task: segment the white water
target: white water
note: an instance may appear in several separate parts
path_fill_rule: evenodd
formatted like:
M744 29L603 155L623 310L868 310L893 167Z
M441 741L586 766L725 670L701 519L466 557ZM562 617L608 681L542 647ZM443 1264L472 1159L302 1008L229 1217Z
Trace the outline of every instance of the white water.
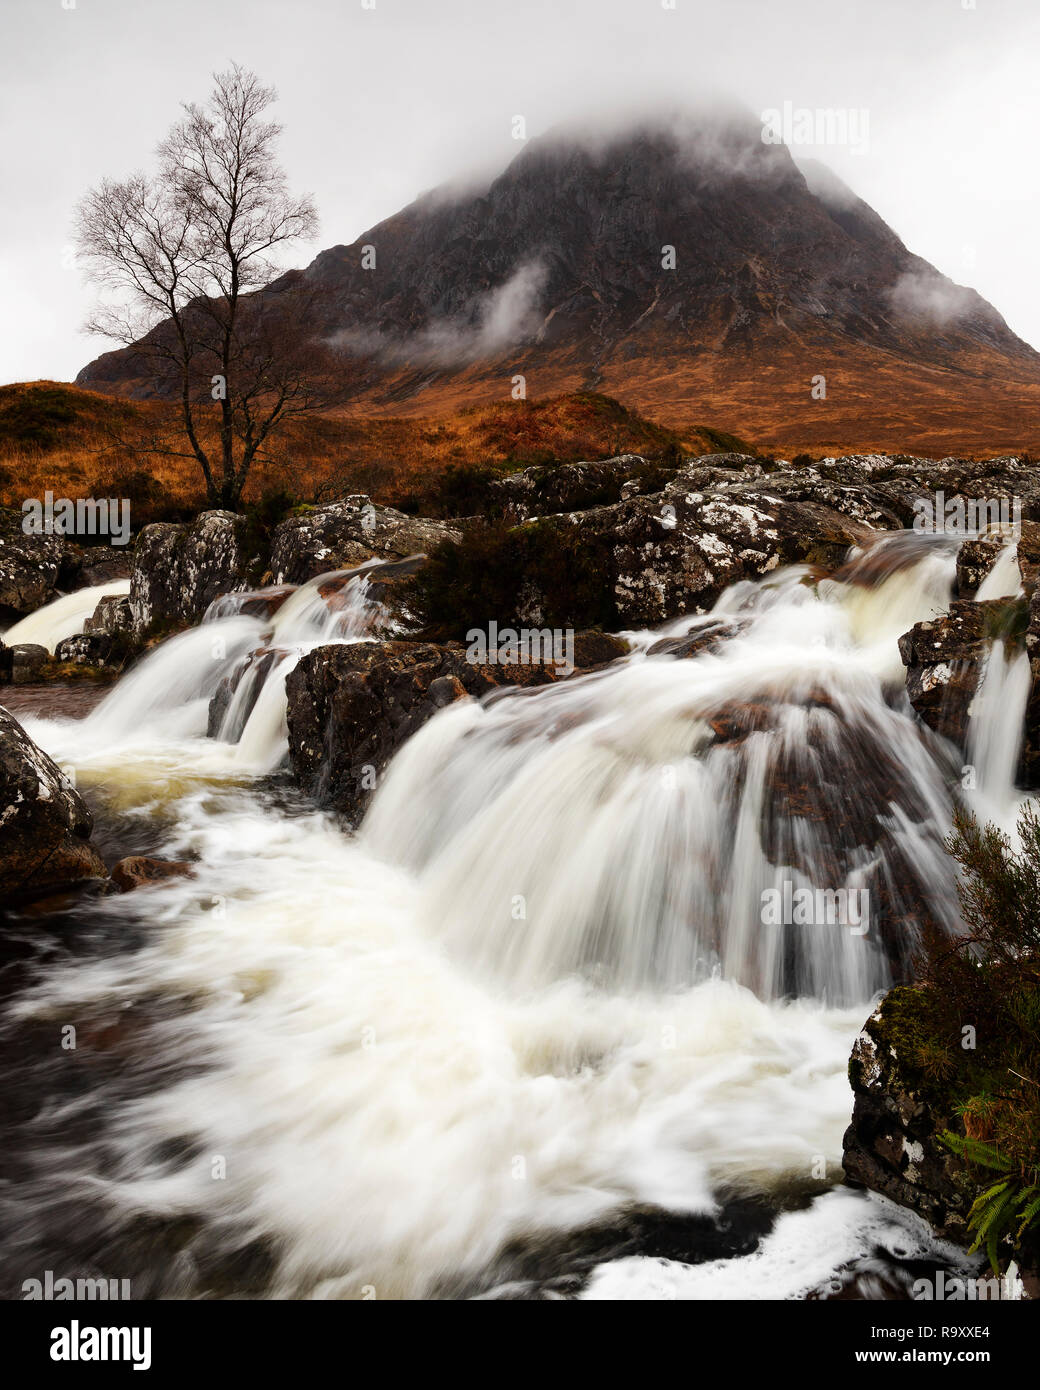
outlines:
M975 598L979 601L1016 596L1021 590L1021 578L1018 562L1017 545L1007 545L1001 551L994 565L979 587Z
M273 1293L322 1297L423 1296L480 1281L504 1245L603 1220L632 1203L710 1215L725 1194L807 1195L840 1180L841 1139L852 1105L845 1071L852 1042L889 970L877 940L834 925L786 935L760 923L758 896L786 872L806 883L839 867L843 882L883 884L899 856L936 907L953 895L939 844L948 824L944 774L892 684L894 637L948 601L953 557L932 550L870 591L789 572L723 596L716 613L750 624L715 653L683 661L643 654L662 633L642 634L628 663L564 685L442 711L397 755L357 838L317 813L289 816L257 796L248 778L273 766L284 746L284 660L262 685L236 745L204 739L207 694L255 648L313 644L317 583L289 598L274 621L226 615L164 645L81 724L31 722L37 740L121 797L129 815L172 817L162 852L196 858L196 874L106 902L106 915L154 924L143 949L51 969L20 1011L35 1018L116 1017L135 1000L190 1000L163 1014L135 1055L155 1071L143 1093L105 1093L106 1156L69 1145L50 1157L49 1182L84 1210L99 1207L109 1235L142 1214L201 1218L207 1238L230 1251L257 1237L276 1241ZM822 1286L898 1220L877 1199L842 1191L782 1217L757 1254L714 1269L722 1287L797 1297ZM610 1266L593 1281L589 1295L657 1296L662 1262ZM677 1296L707 1297L709 1265L689 1274L668 1274ZM710 724L721 718L752 721L744 739L717 743ZM195 1290L190 1257L169 1275L171 1292ZM859 843L861 807L871 807L873 847ZM43 1223L53 1189L44 1181L33 1199ZM158 1156L186 1138L196 1146L182 1159ZM775 843L768 859L758 839L761 814ZM936 1251L919 1232L906 1248Z
M980 819L996 821L1008 832L1013 831L1023 797L1015 790L1015 775L1023 744L1025 714L1032 683L1029 656L1024 650L1009 653L999 640L991 646L971 707L967 744L968 765L976 769L976 786L971 800Z
M107 596L126 596L130 590L130 582L127 578L81 589L61 597L19 621L1 635L6 645L25 644L39 644L53 654L58 644L67 638L82 633L86 620L92 617L101 598Z

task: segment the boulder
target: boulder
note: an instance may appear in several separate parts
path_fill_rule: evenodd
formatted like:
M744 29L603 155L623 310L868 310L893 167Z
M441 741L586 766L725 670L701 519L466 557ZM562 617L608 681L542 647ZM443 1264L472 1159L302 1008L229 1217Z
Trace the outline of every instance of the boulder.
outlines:
M879 1193L924 1218L943 1237L964 1246L971 1243L966 1217L979 1190L979 1177L971 1175L964 1162L941 1142L938 1136L955 1120L944 1097L942 1083L925 1072L914 1045L916 1006L924 986L900 986L885 995L864 1026L854 1046L848 1071L854 1097L853 1117L844 1137L844 1169L849 1182Z
M194 867L188 862L166 860L145 856L131 856L118 861L113 868L110 876L112 884L121 892L125 893L141 887L163 882L173 877L191 876Z
M377 779L396 751L439 709L465 696L479 697L510 687L532 688L566 678L572 668L551 664L511 665L471 662L462 644L388 640L317 648L304 656L286 680L290 766L296 782L322 805L333 807L358 824L371 797ZM575 635L575 657L599 665L623 653L625 645L600 633Z
M310 508L287 518L276 527L272 539L270 566L272 582L301 584L326 572L359 566L371 558L400 559L426 552L441 541L459 539L461 533L446 522L409 516L394 509L374 505L368 496L358 494L320 507Z
M757 487L703 492L691 486L689 473L683 472L659 493L636 497L605 507L551 519L556 526L577 528L583 545L602 553L620 624L650 625L691 612L707 611L726 588L739 580L757 578L782 564L801 562L837 568L851 547L869 544L876 534L870 527L818 502L790 500Z
M624 454L605 460L569 464L531 466L490 482L489 491L494 502L503 512L507 510L519 521L535 516L589 508L618 501L625 497L659 490L674 472L637 454Z
M104 595L99 601L93 615L85 620L83 633L92 635L99 634L114 636L118 634L129 634L133 629L133 616L128 597L117 595Z
M57 588L67 560L68 547L64 538L56 535L26 534L22 528L22 513L6 508L0 508L0 624L6 626L40 608L57 596Z
M15 718L0 706L0 897L28 896L94 878L107 876L104 863L88 841L92 828L92 814L55 762L32 741Z
M41 679L51 659L51 654L45 646L32 643L18 643L9 648L11 656L11 681L15 684L31 683Z
M157 625L197 623L216 596L250 586L250 556L247 550L246 519L228 511L208 511L189 523L154 523L141 530L134 549L129 604L136 634Z
M1001 552L1007 543L1005 539L995 535L986 535L966 540L961 546L958 552L956 566L956 592L959 598L972 598L994 566Z
M747 620L724 620L720 619L706 622L686 635L664 638L652 644L647 650L647 657L668 656L684 659L694 658L706 652L715 653L728 641L749 627Z
M67 663L76 665L95 666L117 665L121 664L117 651L117 645L114 636L103 633L85 633L62 640L55 649L55 660L59 663Z
M985 653L1016 601L1007 599L989 600L981 603L964 599L954 601L946 615L917 624L899 639L900 657L907 668L906 683L908 696L915 710L929 727L961 748L965 747L971 703L978 685Z
M84 548L80 552L77 572L72 588L90 587L118 580L130 578L132 565L132 549L130 545L124 546L107 545Z

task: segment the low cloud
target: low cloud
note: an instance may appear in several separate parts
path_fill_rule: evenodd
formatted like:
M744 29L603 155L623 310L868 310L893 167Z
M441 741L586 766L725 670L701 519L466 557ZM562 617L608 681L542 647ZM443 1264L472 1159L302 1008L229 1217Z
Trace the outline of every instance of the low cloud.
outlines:
M978 298L974 291L958 285L944 277L929 271L913 271L904 273L888 291L888 297L891 308L902 319L935 327L942 327L969 316L977 308Z
M464 313L449 319L434 320L417 333L402 336L347 329L334 336L333 345L354 352L376 355L387 363L448 367L494 357L529 340L536 334L542 323L541 298L547 275L546 267L538 260L520 265L504 283L472 301Z

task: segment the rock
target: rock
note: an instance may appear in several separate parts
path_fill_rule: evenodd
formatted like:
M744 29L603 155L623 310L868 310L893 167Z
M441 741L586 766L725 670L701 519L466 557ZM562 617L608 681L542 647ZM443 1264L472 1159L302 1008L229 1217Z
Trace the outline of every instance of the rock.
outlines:
M515 666L470 663L463 645L389 640L318 648L305 655L287 679L290 766L297 782L321 804L334 807L358 824L377 781L392 756L438 709L466 695L481 696L508 686L536 687L565 677L568 671L547 664Z
M11 681L15 684L31 683L39 679L52 658L46 646L30 643L14 644L10 649L12 666L11 673Z
M247 682L237 709L234 727L223 732L228 742L238 739L254 707L265 682L277 662L289 654L286 648L258 647L240 660L230 673L221 679L208 707L207 736L213 738L220 737L226 716L239 689Z
M1035 596L1040 578L1040 522L1033 520L1026 520L1021 523L1021 529L1017 544L1017 558L1023 585L1027 596Z
M946 615L916 625L899 639L900 656L907 669L907 693L915 710L929 727L961 748L965 747L970 708L978 683L986 650L1013 600L999 599L980 603L972 600L955 600Z
M615 502L627 497L660 490L675 472L636 454L623 454L606 460L558 465L531 466L491 482L488 488L492 498L503 511L508 510L519 521L535 516L589 508Z
M854 1096L853 1116L844 1138L844 1170L849 1181L879 1193L922 1216L943 1237L964 1246L971 1243L966 1217L979 1190L978 1178L971 1178L964 1163L937 1137L954 1119L943 1104L941 1084L925 1075L907 1039L912 1035L915 1007L925 986L900 986L885 995L857 1038L848 1069Z
M296 590L296 585L279 585L253 590L241 590L237 592L218 596L209 607L206 616L209 621L238 615L262 618L272 617Z
M995 564L1007 541L999 536L987 535L966 540L958 551L956 567L956 592L959 598L972 598Z
M139 634L156 624L196 624L217 596L249 586L250 557L246 550L246 519L228 511L208 511L189 523L154 523L142 529L134 549L129 602L135 632Z
M745 630L749 625L746 621L713 620L685 635L661 639L647 649L647 656L669 656L686 659L695 657L705 652L715 652L733 637Z
M630 649L625 640L615 635L596 631L579 631L574 636L574 663L577 668L587 669L604 665L628 655Z
M649 625L710 608L723 590L739 580L757 578L784 563L806 562L836 568L852 546L868 544L876 535L869 527L821 504L809 501L791 501L759 490L734 489L724 492L701 492L691 487L688 473L683 472L660 493L631 498L611 506L551 519L554 525L577 527L583 542L602 553L620 623Z
M116 651L116 644L113 636L105 633L85 633L62 640L57 646L55 652L55 660L60 663L69 663L78 665L101 666L120 663L111 661Z
M10 682L12 678L13 668L13 651L0 640L0 684L5 684Z
M6 626L40 608L55 598L68 551L67 544L62 536L40 534L26 534L22 528L22 513L0 507L0 623Z
M81 552L74 588L90 587L117 580L130 578L132 565L132 546L113 546L85 547Z
M51 758L35 745L15 718L0 706L0 896L28 896L107 874L104 862L89 843L93 820L87 806Z
M273 582L300 584L325 572L355 567L372 558L401 559L425 552L443 540L458 540L461 533L446 522L408 516L394 509L374 505L367 496L359 494L291 516L276 526L272 540L270 566Z
M194 871L193 866L185 861L173 861L144 856L130 856L119 861L112 869L110 877L113 884L120 892L127 892L176 877L190 876Z
M133 629L133 617L128 596L104 595L99 601L93 615L85 620L84 627L84 634L103 634L109 636L120 634L129 634Z

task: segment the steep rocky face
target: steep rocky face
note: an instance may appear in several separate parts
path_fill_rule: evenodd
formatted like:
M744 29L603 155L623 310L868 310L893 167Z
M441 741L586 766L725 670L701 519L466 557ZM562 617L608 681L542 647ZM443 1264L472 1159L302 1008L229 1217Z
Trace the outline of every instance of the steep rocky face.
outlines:
M771 439L847 439L849 422L859 421L858 437L873 442L892 420L890 447L922 447L937 403L953 408L966 440L977 436L971 412L981 408L994 428L1002 416L1025 422L1040 396L1040 359L980 296L949 281L906 247L884 221L825 169L796 165L786 147L763 143L760 121L748 115L714 118L682 115L646 120L597 140L563 130L529 141L501 175L476 191L435 190L361 235L353 245L332 247L280 283L300 281L318 291L318 331L344 350L359 407L420 414L508 396L515 372L523 373L533 396L600 387L676 423L701 420ZM165 391L131 350L105 354L79 373L80 384L149 396ZM823 400L809 396L815 374L829 375L831 389ZM981 390L980 372L1000 381L999 400ZM886 391L883 422L866 394Z
M170 622L197 623L211 602L220 594L248 587L250 558L245 544L245 519L228 511L202 512L192 523L155 523L144 528L138 536L133 557L129 603L135 632L140 633L154 624Z
M927 1076L916 1056L913 1043L920 987L903 986L888 992L867 1021L854 1046L848 1072L855 1099L852 1119L844 1138L844 1169L849 1180L877 1192L923 1216L942 1236L962 1245L971 1244L966 1218L980 1187L963 1162L938 1137L955 1123L941 1083Z
M0 708L0 897L32 894L107 875L105 865L89 842L93 819L84 802L51 758L35 745L15 718L6 709Z
M993 648L1001 643L1009 657L1024 650L1029 662L1029 692L1026 706L1020 759L1015 775L1016 785L1027 790L1040 786L1040 532L1040 526L1034 520L1023 521L1017 543L1017 561L1022 587L1021 596L980 601L976 597L955 599L946 615L918 624L900 638L899 649L906 672L906 692L916 712L928 726L965 753L973 703ZM976 593L1008 541L984 536L964 542L957 558L957 592Z
M964 749L970 708L978 685L983 660L1001 613L1008 607L1005 599L980 603L960 599L952 604L948 613L938 618L917 624L899 640L900 655L907 670L907 692L916 711L930 727Z

